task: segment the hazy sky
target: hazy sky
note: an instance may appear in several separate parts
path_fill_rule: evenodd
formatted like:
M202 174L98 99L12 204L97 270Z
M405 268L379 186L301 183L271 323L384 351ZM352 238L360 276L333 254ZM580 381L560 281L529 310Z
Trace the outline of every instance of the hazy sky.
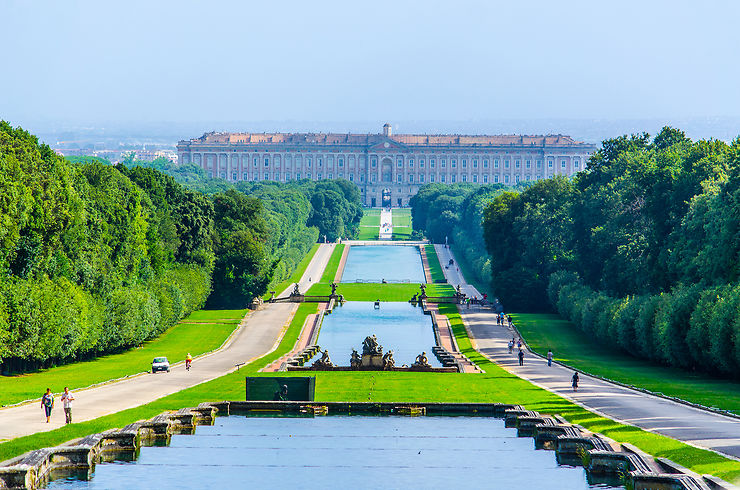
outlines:
M104 121L285 120L462 120L482 118L618 118L740 116L740 1L504 1L272 1L143 1L1 0L0 5L0 117L20 124L30 120Z

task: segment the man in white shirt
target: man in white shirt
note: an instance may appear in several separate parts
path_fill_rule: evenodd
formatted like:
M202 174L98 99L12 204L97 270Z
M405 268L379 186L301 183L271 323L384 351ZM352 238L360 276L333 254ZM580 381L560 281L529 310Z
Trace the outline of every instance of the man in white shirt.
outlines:
M61 400L63 404L65 414L66 424L72 423L71 406L72 401L75 399L69 391L68 387L65 387L62 395L61 396Z

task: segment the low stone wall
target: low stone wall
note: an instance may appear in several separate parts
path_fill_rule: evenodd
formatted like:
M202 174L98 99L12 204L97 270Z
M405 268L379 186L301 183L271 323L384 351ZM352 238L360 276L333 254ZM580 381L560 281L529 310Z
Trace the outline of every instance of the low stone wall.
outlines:
M71 474L91 473L97 463L118 460L128 461L135 460L140 447L164 443L168 443L172 434L193 434L196 425L212 425L217 409L213 404L204 403L194 408L185 408L173 413L161 414L148 421L136 422L125 427L91 435L79 440L75 440L58 447L35 450L0 464L0 489L35 489L45 485L49 479L64 477Z

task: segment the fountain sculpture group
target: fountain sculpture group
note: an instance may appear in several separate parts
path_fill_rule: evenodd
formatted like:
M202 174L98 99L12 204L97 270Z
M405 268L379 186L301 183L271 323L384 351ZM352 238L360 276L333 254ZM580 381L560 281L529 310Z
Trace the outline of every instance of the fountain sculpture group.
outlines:
M450 369L444 368L435 368L430 365L425 352L423 352L417 356L415 362L410 366L405 365L400 368L396 366L392 350L383 353L383 346L379 344L377 337L373 335L365 338L362 344L362 355L355 349L351 350L349 370L411 370L434 371L447 371ZM313 370L347 370L347 367L338 366L333 363L329 356L328 350L323 350L321 357L316 360L308 369ZM288 369L307 369L302 366Z

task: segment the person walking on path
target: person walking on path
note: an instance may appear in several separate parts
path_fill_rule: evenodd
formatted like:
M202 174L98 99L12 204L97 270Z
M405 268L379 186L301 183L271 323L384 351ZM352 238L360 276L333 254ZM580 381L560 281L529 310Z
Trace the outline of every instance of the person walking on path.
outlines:
M518 339L517 344L518 349L521 351L522 346L522 342L521 339L522 338Z
M190 353L188 353L185 360L186 370L189 371L192 363L192 357Z
M574 393L578 389L579 377L578 372L574 372L573 376L572 377L572 385Z
M524 351L520 348L518 353L519 365L522 366L524 365Z
M508 342L508 348L509 354L511 354L513 353L513 349L514 343L513 338L512 340Z
M50 423L50 418L54 404L54 398L51 392L50 388L47 388L46 393L42 396L41 403L41 407L45 410L46 418L46 423Z
M60 398L63 403L63 405L65 416L65 423L68 424L72 423L72 415L71 411L72 409L71 405L73 400L75 399L69 391L69 388L65 386L64 391Z
M553 354L551 350L552 349L548 349L547 358L548 367L550 367L552 366Z

